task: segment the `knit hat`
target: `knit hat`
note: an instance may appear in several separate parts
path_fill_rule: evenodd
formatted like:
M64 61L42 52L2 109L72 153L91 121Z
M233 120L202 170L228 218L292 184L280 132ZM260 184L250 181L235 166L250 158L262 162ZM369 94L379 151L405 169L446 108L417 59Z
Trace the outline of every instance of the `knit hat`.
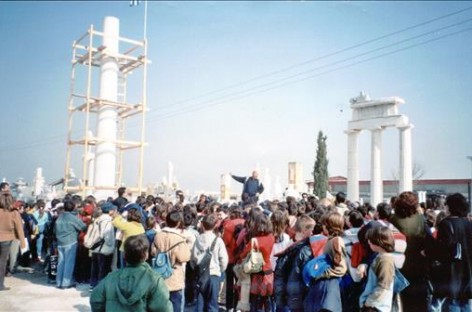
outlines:
M101 207L101 209L103 213L107 213L111 210L116 210L117 208L118 207L114 205L110 202L108 202L104 203Z

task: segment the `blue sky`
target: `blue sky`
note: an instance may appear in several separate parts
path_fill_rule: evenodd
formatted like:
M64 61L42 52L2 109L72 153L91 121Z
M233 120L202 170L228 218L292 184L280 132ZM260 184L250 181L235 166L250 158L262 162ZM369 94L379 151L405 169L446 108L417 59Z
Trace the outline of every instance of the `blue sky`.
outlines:
M174 173L184 190L219 190L220 174L228 172L245 176L258 165L263 172L268 168L272 177L279 176L283 187L287 182L288 161L297 161L303 163L305 179L310 179L315 157L317 132L321 130L328 136L329 174L346 176L347 158L347 138L344 131L350 118L349 100L363 90L373 98L395 96L402 97L407 103L399 109L413 124L413 158L424 170L426 178L471 178L471 163L465 157L472 154L472 86L472 9L446 16L472 6L472 2L433 1L375 2L268 2L181 2L148 2L148 30L149 50L148 105L150 109L146 130L149 145L145 154L145 183L160 182L170 160L174 166ZM65 163L69 89L71 72L72 42L85 33L91 24L101 31L105 15L120 18L120 36L142 40L144 4L131 8L127 1L117 2L3 2L0 6L0 98L3 130L0 137L0 176L12 181L21 176L28 181L32 179L36 167L42 167L47 182L63 177ZM398 132L388 127L384 134L383 177L388 180L398 168ZM370 178L370 136L367 131L360 134L360 179ZM132 182L136 174L131 156L128 160L126 175ZM438 20L392 35L387 35L434 19Z

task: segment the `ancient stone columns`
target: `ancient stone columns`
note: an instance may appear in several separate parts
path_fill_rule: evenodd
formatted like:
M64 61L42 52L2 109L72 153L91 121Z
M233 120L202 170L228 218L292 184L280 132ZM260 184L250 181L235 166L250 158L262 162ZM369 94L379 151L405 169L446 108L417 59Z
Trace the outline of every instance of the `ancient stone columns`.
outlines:
M412 126L409 122L406 116L398 114L398 105L404 103L403 99L395 97L371 100L366 94L362 93L357 98L351 99L352 117L348 124L348 130L346 131L348 138L347 198L353 201L360 200L359 191L358 145L358 139L359 135L362 130L370 130L371 136L371 172L370 195L370 204L374 206L383 201L382 155L382 132L387 127L395 127L399 129L400 137L400 164L399 191L412 190L412 164L411 141L411 130Z
M408 191L413 191L412 178L412 166L411 133L412 125L407 125L407 126L399 128L400 136L400 161L399 184L399 192Z

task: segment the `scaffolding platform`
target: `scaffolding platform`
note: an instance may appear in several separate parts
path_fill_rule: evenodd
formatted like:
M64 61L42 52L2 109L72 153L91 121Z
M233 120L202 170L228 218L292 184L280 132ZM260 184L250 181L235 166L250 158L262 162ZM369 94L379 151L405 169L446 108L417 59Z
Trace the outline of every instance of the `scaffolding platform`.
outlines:
M72 44L72 63L69 99L68 104L68 132L64 184L64 191L70 193L93 194L98 191L103 190L116 191L119 187L124 185L123 176L123 158L126 151L137 149L139 154L138 167L138 172L135 185L127 185L126 188L140 194L143 190L143 176L144 168L143 159L144 147L148 145L145 141L145 120L147 109L146 99L147 83L147 65L151 63L147 58L147 40L138 41L122 37L118 38L119 51L112 52L103 43L104 33L96 30L92 24L87 32ZM116 148L116 185L94 185L91 179L93 167L90 156L95 146L101 142L112 143ZM97 79L103 60L113 58L118 67L118 91L116 101L100 98L97 85L101 82ZM112 107L117 112L117 139L112 140L94 135L98 126L92 124L97 118L98 113L106 107ZM138 100L130 103L127 98L129 75L137 73L142 73L141 87L141 95L137 96ZM69 185L68 176L71 170L72 156L81 157L82 169L77 171L80 185ZM127 121L131 118L137 119L139 123L139 139L131 140L127 138Z

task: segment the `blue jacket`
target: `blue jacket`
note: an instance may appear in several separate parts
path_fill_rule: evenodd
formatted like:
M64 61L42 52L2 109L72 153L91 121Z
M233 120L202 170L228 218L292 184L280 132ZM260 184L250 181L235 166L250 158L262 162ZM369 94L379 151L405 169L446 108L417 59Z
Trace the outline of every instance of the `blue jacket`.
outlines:
M274 276L274 293L277 307L288 307L292 310L296 310L303 309L303 301L307 292L307 287L304 285L302 277L302 271L305 264L313 257L308 238L290 245L278 258Z
M59 246L66 246L78 241L78 235L80 231L86 231L87 227L84 222L77 217L77 216L70 212L62 212L57 219L54 226L54 233L56 237Z

